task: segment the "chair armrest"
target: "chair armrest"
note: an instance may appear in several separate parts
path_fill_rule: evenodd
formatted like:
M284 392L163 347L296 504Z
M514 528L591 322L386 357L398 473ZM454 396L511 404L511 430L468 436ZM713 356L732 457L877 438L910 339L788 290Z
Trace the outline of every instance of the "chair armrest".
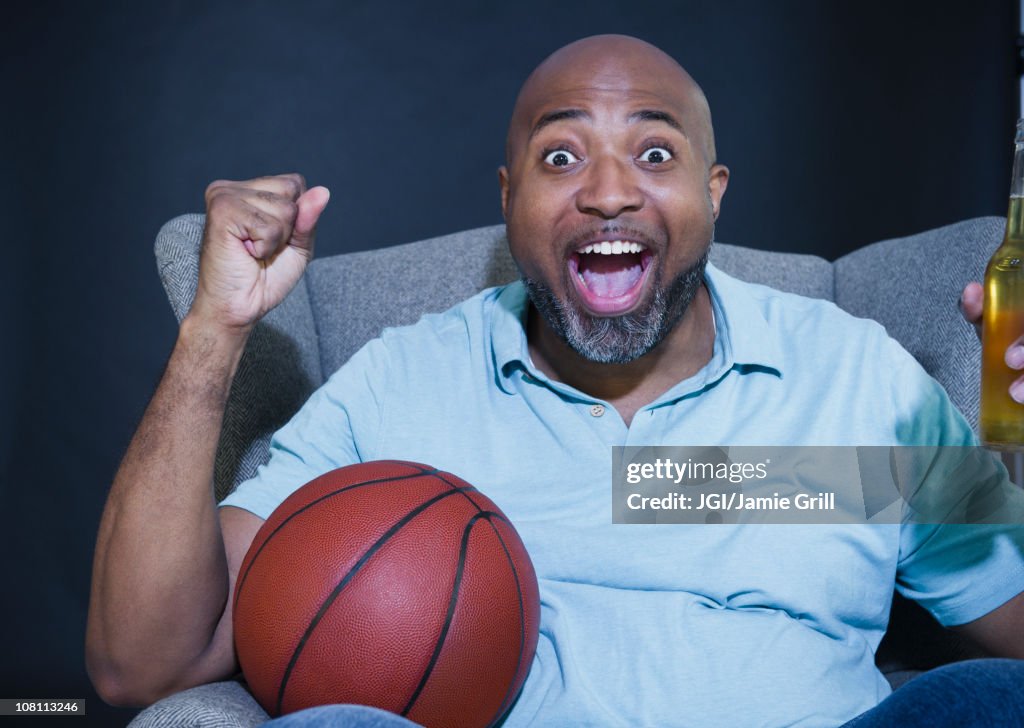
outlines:
M259 705L248 691L238 681L225 681L200 686L177 693L161 700L142 711L129 724L130 728L251 728L267 721L271 718Z

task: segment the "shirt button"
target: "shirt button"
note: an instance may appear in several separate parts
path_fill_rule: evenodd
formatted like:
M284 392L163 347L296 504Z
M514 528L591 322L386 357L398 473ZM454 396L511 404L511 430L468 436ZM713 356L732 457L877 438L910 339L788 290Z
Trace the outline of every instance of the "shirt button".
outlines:
M594 404L590 409L590 414L594 417L600 417L604 414L605 410L604 406L600 404Z

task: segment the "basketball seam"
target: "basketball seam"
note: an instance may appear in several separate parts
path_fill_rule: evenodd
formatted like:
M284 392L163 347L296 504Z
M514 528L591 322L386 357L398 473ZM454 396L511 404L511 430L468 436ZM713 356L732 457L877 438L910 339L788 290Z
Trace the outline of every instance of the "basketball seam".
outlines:
M473 516L465 526L462 536L456 572L445 620L438 635L432 655L417 686L400 714L404 717L409 713L428 681L436 664L442 650L452 622L457 602L465 567L469 544L469 539L474 525L481 519L487 519L490 512L481 512Z
M376 552L393 536L417 516L436 503L463 490L460 488L436 495L413 509L374 542L339 582L324 601L310 623L295 649L283 675L276 705L276 714L280 715L285 691L292 672L306 644L327 611L343 590ZM466 485L465 490L476 490L473 486Z
M457 486L444 477L446 475L450 475L450 473L438 470L435 470L430 474L453 488L457 489ZM474 500L468 497L468 495L463 494L463 495L479 513L485 513L484 509L479 506Z
M486 518L487 522L492 528L502 547L510 566L516 587L519 609L520 645L512 681L510 683L497 713L493 719L488 723L488 727L495 725L506 712L510 704L511 690L522 664L525 647L525 622L526 616L523 601L522 588L515 562L510 553L504 539L490 518ZM515 531L514 527L506 516L499 513L492 513L493 516L504 522Z
M391 482L435 474L437 470L423 470L419 472L400 476L393 476L365 481L349 485L319 497L291 514L275 527L259 547L238 582L235 593L235 606L239 602L245 581L260 554L271 540L284 526L301 513L329 498L356 488L386 482Z
M487 522L491 525L502 547L509 562L516 585L520 619L520 647L513 679L499 709L498 713L487 726L494 725L502 716L507 709L506 703L512 697L509 693L521 666L525 647L525 610L523 604L522 586L520 582L515 563L501 534L494 525L490 518L486 518ZM456 486L444 477L447 473L440 471L435 471L433 475L455 489ZM511 529L516 530L507 517L502 514L489 512L507 524ZM480 513L484 513L483 509L472 499L468 495L462 494Z

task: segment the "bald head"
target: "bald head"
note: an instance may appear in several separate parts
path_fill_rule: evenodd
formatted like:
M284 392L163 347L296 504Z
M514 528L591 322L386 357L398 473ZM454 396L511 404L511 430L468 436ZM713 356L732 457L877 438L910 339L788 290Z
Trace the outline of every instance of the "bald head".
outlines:
M646 95L667 100L678 111L680 129L695 147L702 151L708 166L717 161L709 106L701 88L675 60L655 46L633 37L621 35L599 35L582 39L560 48L542 62L525 81L517 98L510 123L506 146L506 163L511 167L531 136L556 113L563 99L569 102L574 93L590 89L622 94L625 99Z

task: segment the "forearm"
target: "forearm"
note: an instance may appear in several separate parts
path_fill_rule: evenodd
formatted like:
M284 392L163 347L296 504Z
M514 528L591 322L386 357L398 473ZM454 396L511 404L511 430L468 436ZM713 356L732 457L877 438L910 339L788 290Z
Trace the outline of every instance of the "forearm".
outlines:
M114 686L113 693L125 682L155 686L173 681L204 655L227 601L228 572L212 488L214 460L228 393L244 344L245 334L224 334L186 318L164 374L116 474L100 526L95 557L87 634L87 661L93 678Z

